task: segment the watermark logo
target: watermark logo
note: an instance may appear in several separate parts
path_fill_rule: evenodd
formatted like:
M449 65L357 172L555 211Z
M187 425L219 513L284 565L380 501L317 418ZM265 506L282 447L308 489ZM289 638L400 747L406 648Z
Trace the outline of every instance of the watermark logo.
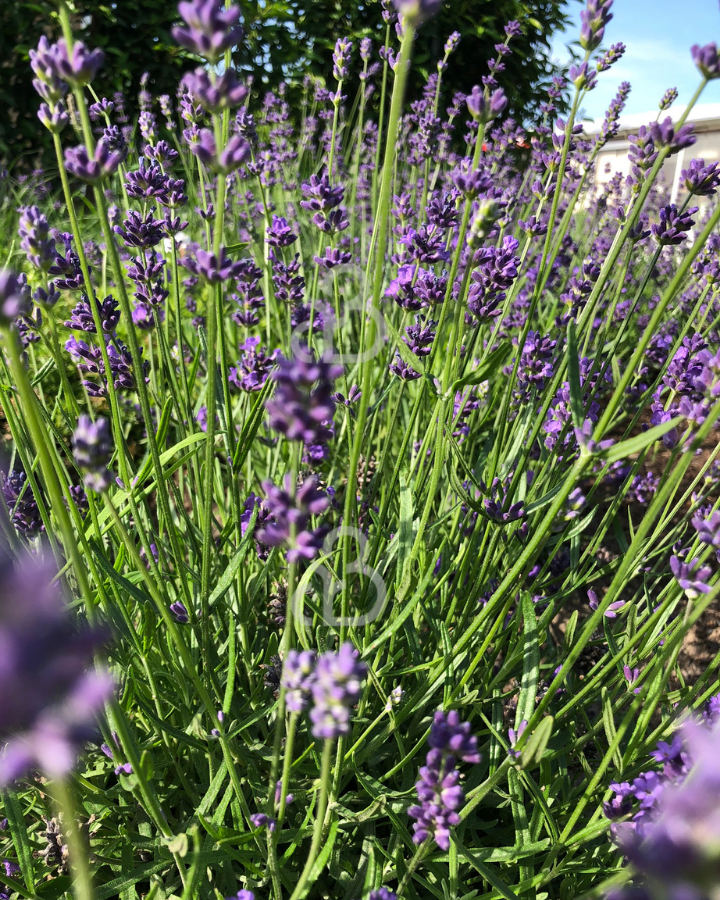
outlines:
M351 538L358 549L358 556L347 565L347 574L352 575L358 574L370 581L372 588L369 594L371 598L374 591L374 600L370 608L354 615L343 616L337 612L338 601L344 586L327 564L321 563L315 571L323 583L321 616L325 624L335 627L361 627L378 619L383 612L387 595L386 585L380 573L368 564L369 548L367 537L358 529L351 526L339 526L328 533L324 540L322 560L330 559L339 540L343 538ZM309 583L304 580L295 592L292 599L294 615L297 621L302 620L307 628L313 627L313 619L305 615L305 598Z
M354 296L345 296L339 309L339 318L329 305L323 304L322 315L322 340L324 349L323 358L333 363L343 365L365 363L379 355L386 342L387 332L383 315L366 299L365 284L365 273L358 267L346 267L343 271L344 283L357 285L357 291ZM359 313L359 325L363 328L363 316L367 316L374 324L374 338L372 344L360 352L344 346L340 349L336 336L351 323L351 313ZM310 327L309 319L295 326L291 338L291 346L294 356L306 363L313 362L313 355L309 352L307 338ZM334 287L326 281L336 276L328 275L321 280L320 287L326 286L325 294L332 296ZM319 319L317 303L313 324L314 333ZM367 334L367 321L364 325Z

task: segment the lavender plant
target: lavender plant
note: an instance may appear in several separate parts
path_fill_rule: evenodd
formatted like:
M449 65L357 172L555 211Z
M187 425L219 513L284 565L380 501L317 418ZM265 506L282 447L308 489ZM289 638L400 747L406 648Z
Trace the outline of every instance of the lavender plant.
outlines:
M91 86L105 56L73 39L65 0L59 0L60 39L41 37L30 55L42 122L52 135L58 173L6 179L4 268L0 274L0 394L6 450L2 464L0 634L0 884L3 897L235 898L241 900L573 897L591 895L713 897L720 886L717 854L719 655L690 666L687 647L714 613L720 558L720 304L718 166L693 158L680 175L681 195L671 203L662 162L693 145L692 107L720 69L716 45L692 47L700 87L681 117L660 119L678 94L671 88L659 98L659 115L631 137L630 175L595 180L600 150L615 134L631 85L622 83L597 134L576 119L584 97L624 54L624 44L602 49L613 0L589 0L582 17L580 61L549 85L542 120L531 125L503 118L508 102L497 81L524 22L509 22L487 74L468 96L445 97L441 77L459 37L451 34L421 99L406 108L403 96L416 33L439 8L439 0L383 1L385 34L334 47L332 84L307 81L297 119L282 90L261 96L231 68L231 50L244 40L239 8L212 0L182 1L174 39L199 61L172 99L141 90L139 121L128 122L122 96L96 97ZM344 93L352 67L362 70L357 98Z

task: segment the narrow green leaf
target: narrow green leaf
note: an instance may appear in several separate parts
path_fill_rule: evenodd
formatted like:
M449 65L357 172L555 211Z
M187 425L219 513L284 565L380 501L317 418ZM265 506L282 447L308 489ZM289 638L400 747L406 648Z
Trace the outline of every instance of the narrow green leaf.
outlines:
M401 469L399 477L400 489L400 511L398 549L398 561L396 573L396 584L399 585L403 580L406 561L410 558L413 542L413 492L408 477L407 469Z
M535 706L539 676L540 661L539 642L536 613L531 594L527 591L521 591L521 604L523 619L523 672L520 693L516 713L516 730L523 720L527 721L531 719Z
M596 454L601 458L610 463L618 461L640 452L677 426L683 421L683 417L675 417L674 419L656 426L641 434L613 446Z
M459 852L482 877L486 880L507 900L518 900L517 895L506 885L504 881L479 859L476 853L465 848L454 835L453 840L456 845Z
M529 737L526 744L521 753L521 766L523 769L533 767L539 763L544 753L551 735L555 719L551 716L547 716L542 719L537 727Z
M403 625L423 596L433 576L433 572L439 556L444 546L444 543L427 568L422 580L411 598L396 617L363 651L363 658L367 659L395 633Z
M601 692L603 719L603 723L609 746L612 746L616 739L616 731L611 699L607 687L603 687ZM612 755L615 765L621 774L623 770L623 759L619 747L615 747Z
M46 376L55 368L55 361L52 357L45 362L45 363L37 372L34 376L31 381L32 386L34 387L43 381Z
M259 507L256 505L253 510L247 529L238 549L220 578L216 586L210 595L208 603L211 606L221 599L231 586L238 570L243 563L247 554L249 548L253 542L254 538L254 528L258 515Z
M579 361L576 334L576 322L571 318L568 324L567 334L568 346L568 370L571 410L574 426L581 430L584 420L584 412L579 367Z
M309 876L304 890L298 895L297 900L302 900L320 876L328 861L338 835L339 822L336 817L332 823L328 834L323 844L322 848L315 861Z
M396 348L405 362L422 375L426 376L426 371L424 363L421 358L411 351L407 344L402 339L400 335L389 320L389 317L385 317L384 323L394 340Z
M488 380L495 372L499 370L507 358L512 345L510 341L505 341L500 346L490 353L481 365L454 382L451 389L453 393L470 385L476 385Z
M20 868L27 887L34 892L35 886L33 873L32 852L28 837L27 830L17 793L12 789L8 788L1 793L5 814L8 820L8 824L17 855Z

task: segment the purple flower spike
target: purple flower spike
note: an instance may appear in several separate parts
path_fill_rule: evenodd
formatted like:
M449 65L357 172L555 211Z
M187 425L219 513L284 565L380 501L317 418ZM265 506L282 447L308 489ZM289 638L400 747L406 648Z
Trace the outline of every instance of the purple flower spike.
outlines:
M659 103L659 107L660 111L667 111L677 99L678 95L678 90L674 87L666 90Z
M416 276L420 270L417 265L407 264L399 267L396 278L391 281L385 293L385 296L393 299L402 308L409 311L416 311L422 308L422 303L420 299L416 297L415 290L415 282Z
M308 706L313 683L317 657L314 651L302 651L290 650L282 666L281 684L285 691L286 706L290 712L299 713L305 710Z
M343 201L345 188L341 186L331 187L327 173L320 177L312 174L308 183L302 184L301 188L304 199L300 202L301 207L312 212L326 212L339 206Z
M417 371L404 361L400 354L396 352L394 360L389 366L389 370L395 375L403 381L410 381L420 379L421 373Z
M458 812L464 801L464 793L459 783L460 775L456 768L457 758L474 764L481 760L477 747L477 739L471 735L469 723L461 723L457 711L452 711L447 714L439 710L435 715L429 739L431 748L426 757L426 765L420 769L416 787L419 804L408 809L408 815L415 820L413 827L413 842L419 845L431 837L441 849L446 850L450 847L450 829L461 821Z
M215 254L201 249L197 249L196 273L211 283L220 283L238 277L243 262L235 262L230 259L225 247L221 247L219 260Z
M134 199L145 200L156 199L161 202L167 198L168 190L168 177L162 171L159 165L148 164L144 157L140 158L138 171L128 172L125 185L128 196Z
M353 45L346 37L337 39L333 54L333 61L334 65L333 70L334 78L339 81L343 80L350 73L347 65Z
M58 103L52 110L47 104L43 103L40 107L37 114L42 124L53 134L58 134L66 127L69 122L69 118L62 103Z
M249 143L238 134L231 135L225 147L218 156L214 133L208 129L199 129L190 143L190 149L201 161L214 170L225 173L234 171L244 164L250 155L251 149Z
M25 472L12 470L9 474L0 473L0 478L2 482L2 492L13 526L22 534L28 537L32 537L44 531L44 527L37 503L30 487L26 482Z
M236 367L229 367L229 382L235 389L248 392L253 392L261 390L274 366L279 355L279 350L275 350L272 354L267 355L264 348L259 348L259 337L249 337L240 347L242 352Z
M720 171L718 171L718 161L706 166L703 159L696 159L691 161L689 168L681 171L681 181L688 192L700 196L711 196L715 194L720 182Z
M460 721L458 710L452 710L446 714L439 709L435 714L428 742L432 749L439 750L468 763L479 763L480 755L477 748L477 738L470 733L470 723Z
M312 687L313 706L310 713L313 737L320 739L335 739L349 732L350 708L356 704L360 697L361 685L366 673L366 665L358 660L358 653L350 643L344 643L336 653L329 651L321 655L317 660Z
M248 89L243 83L239 82L234 69L228 69L212 81L208 72L202 68L198 68L194 72L188 73L184 76L183 81L192 97L208 112L218 112L224 109L237 107L242 104L248 93Z
M669 147L672 154L677 152L696 143L696 138L692 133L694 126L690 124L684 125L676 132L673 125L671 117L667 116L662 122L653 122L650 127L650 133L654 142L657 147Z
M688 231L695 225L692 216L698 211L698 207L692 207L680 213L674 203L660 209L660 221L650 226L651 231L661 246L670 245L677 245L686 240Z
M268 244L275 247L284 247L289 246L297 240L297 235L295 234L285 218L274 215L271 226L266 230Z
M326 247L324 257L315 256L314 260L317 265L326 270L331 270L339 266L348 264L352 259L352 254L341 250L337 248Z
M101 49L89 50L82 41L76 41L73 45L72 52L68 55L64 39L57 43L58 51L58 73L63 79L76 86L84 86L91 82L104 62L105 55Z
M156 246L166 235L164 224L163 220L153 218L154 207L151 207L144 218L138 211L129 210L122 226L115 226L114 231L123 238L126 246L145 249Z
M30 63L36 77L33 81L33 85L38 94L54 109L57 103L68 92L68 83L60 76L58 61L59 50L57 45L51 45L45 36L41 36L37 49L30 49L29 53Z
M688 563L673 555L670 560L671 571L688 598L695 599L702 594L708 593L711 589L707 582L712 574L712 569L707 566L702 566L697 558Z
M91 82L104 62L105 55L99 48L91 52L80 40L74 43L72 52L68 54L67 46L63 38L55 44L50 44L45 37L41 37L37 50L30 50L30 58L32 67L41 82L48 86L55 80L62 80L74 86L83 86ZM36 83L36 90L46 99L53 99L42 92Z
M46 217L37 206L29 206L20 208L20 218L18 230L21 240L21 247L26 253L31 264L42 271L48 271L54 261L55 255L55 243L49 235L49 225Z
M50 777L64 776L71 770L84 743L95 735L94 721L112 690L112 680L108 674L95 671L92 666L93 652L101 640L100 632L77 631L66 610L57 584L52 582L58 572L50 563L26 556L15 566L8 560L1 560L3 591L0 600L0 652L3 662L0 672L0 732L7 743L0 757L0 783L6 784L18 778L31 766L36 766Z
M332 398L332 382L342 374L342 367L334 365L325 360L288 359L280 358L273 377L277 384L275 394L266 404L272 429L285 435L288 440L301 440L308 445L326 443L333 435L328 425L335 413L335 402Z
M711 512L706 519L701 512L697 513L693 518L691 523L693 527L698 533L698 539L702 542L716 548L720 548L720 511Z
M626 46L622 43L618 43L613 45L597 63L596 66L598 72L605 71L607 70L625 54Z
M318 488L318 482L314 476L305 479L293 495L290 477L286 475L282 489L268 481L263 482L263 488L266 494L266 500L260 508L259 519L263 521L263 526L256 531L256 538L261 547L283 546L287 548L286 558L290 562L295 562L305 559L312 559L317 555L327 530L321 527L314 531L309 530L310 517L324 512L331 504L327 494Z
M190 0L190 2L179 2L178 11L188 27L173 27L172 32L173 38L182 46L213 63L217 62L226 50L236 45L242 38L242 28L237 24L240 17L240 9L234 5L226 9L221 0Z
M597 73L589 69L589 64L585 61L581 64L571 66L568 71L568 75L571 82L580 90L584 90L589 91L595 88L597 83Z
M243 889L239 890L237 894L225 898L225 900L255 900L255 894L249 890Z

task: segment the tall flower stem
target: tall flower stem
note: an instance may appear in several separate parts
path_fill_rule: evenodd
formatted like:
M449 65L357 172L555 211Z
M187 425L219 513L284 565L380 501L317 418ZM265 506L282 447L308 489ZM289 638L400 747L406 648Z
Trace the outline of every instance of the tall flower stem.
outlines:
M297 900L304 895L304 891L314 866L320 847L324 830L325 815L330 781L331 765L334 742L330 739L326 739L324 743L320 779L320 791L315 816L315 820L310 850L304 867L290 900Z
M274 811L274 801L283 739L285 732L286 693L284 685L281 683L275 726L266 809L266 815L272 819ZM297 572L297 563L291 562L288 569L288 581L284 628L280 646L280 659L285 660L293 644L294 618L296 599L294 595ZM276 900L282 900L282 892L279 877L277 859L277 835L268 832L268 845L269 863ZM295 496L297 488L297 477L300 463L301 445L296 442L292 447L290 474L292 495ZM286 744L283 768L283 781L285 793L281 797L281 804L284 803L287 788L286 777L290 770L285 768L291 763L292 743L294 738L295 720L294 715L291 720L292 736L289 740L290 748ZM294 537L294 523L291 527L291 537Z
M207 420L207 437L205 451L203 527L202 533L203 541L200 596L202 615L201 626L204 664L209 665L210 642L209 599L211 563L214 553L212 526L213 520L213 512L216 418L217 352L217 308L221 301L221 284L211 286L212 295L206 307L207 349L207 387L206 398ZM216 218L213 239L213 251L218 260L222 243L223 216L225 200L226 178L221 172L218 176ZM216 292L220 292L220 298L215 297Z
M392 194L393 165L414 33L414 29L406 22L396 72L396 77L392 97L379 202L375 220L379 223L375 245L375 265L372 286L372 308L375 313L379 310L385 260L389 213ZM343 521L349 524L354 520L355 495L357 482L357 471L369 405L369 400L372 382L372 367L365 362L362 366L362 393L350 458L345 498ZM343 573L342 612L343 620L347 619L349 608L349 586L347 576L347 568L350 562L351 538L345 535L342 540L342 567ZM370 316L360 348L362 354L366 346L372 346L375 334L375 320ZM340 630L340 642L344 640L347 630L344 620Z
M431 840L429 839L419 845L408 864L405 872L398 888L397 894L398 900L402 900L401 899L415 872L427 854L430 848Z
M132 313L126 287L124 274L113 232L110 225L104 193L99 186L95 184L93 191L97 212L115 280L123 317L128 326L127 335L134 371L136 387L145 424L148 443L154 472L158 486L164 484L163 471L154 430L148 391L143 377L142 356L136 332L132 324ZM161 511L176 560L181 560L183 555L173 523L166 490L158 489L157 494ZM76 87L74 94L80 116L86 147L89 155L94 155L94 143L89 115L83 91ZM72 49L73 38L67 6L64 0L59 1L60 19L69 53ZM191 597L185 569L180 565L179 572L181 585L187 604L191 604ZM111 378L109 364L106 360L106 377ZM154 557L150 550L148 559ZM102 335L101 326L97 333Z
M59 778L52 782L53 789L58 809L62 816L62 833L68 844L70 862L74 875L72 887L77 900L93 900L94 894L87 853L79 829L75 805L67 779Z
M19 393L26 421L39 461L45 484L51 503L53 513L59 525L65 549L73 564L73 571L84 602L88 621L93 622L95 618L95 603L86 572L86 567L71 524L69 514L63 501L62 489L56 473L50 449L51 437L43 426L38 410L36 397L23 364L17 331L11 327L5 327L2 333L10 358L10 366L15 384Z

